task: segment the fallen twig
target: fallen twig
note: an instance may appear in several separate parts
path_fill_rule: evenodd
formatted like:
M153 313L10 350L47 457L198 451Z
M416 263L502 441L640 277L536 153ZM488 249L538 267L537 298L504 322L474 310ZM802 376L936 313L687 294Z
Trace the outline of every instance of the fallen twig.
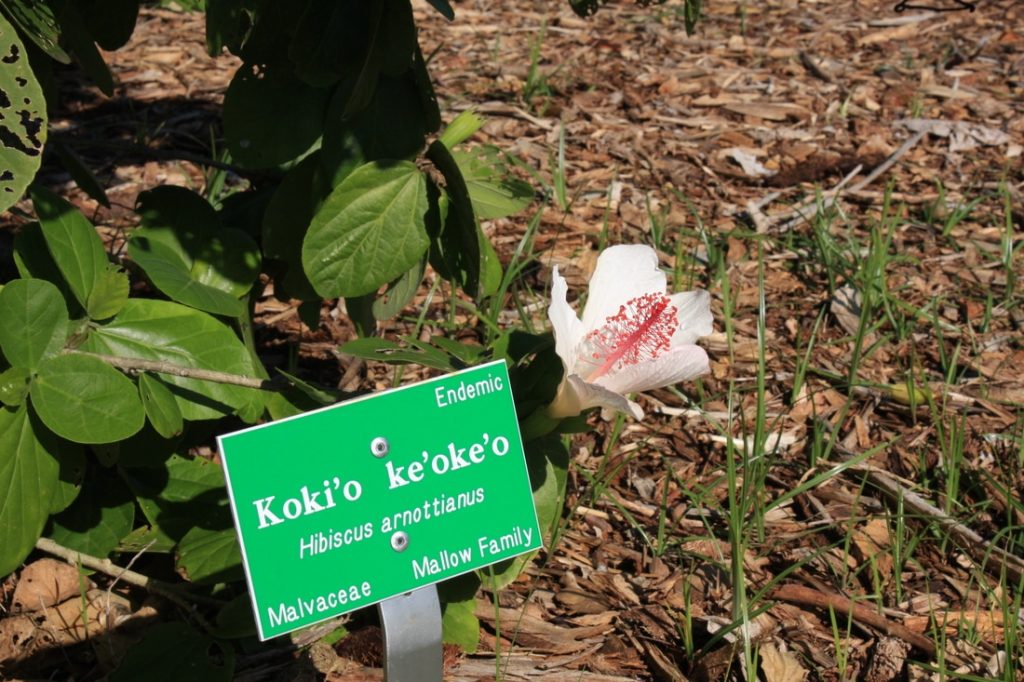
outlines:
M1005 570L1014 583L1019 583L1024 577L1024 559L1015 555L987 540L971 529L950 516L898 481L888 473L873 468L867 471L870 482L893 500L901 500L905 508L922 517L932 520L958 544L980 567L997 575L1001 570ZM841 444L838 440L833 440L832 444L836 452L846 458L856 457L857 453Z
M936 646L933 640L885 617L870 608L841 595L799 585L782 585L772 591L771 597L784 602L833 610L838 613L848 613L856 622L868 625L889 635L901 639L929 656L936 655ZM945 658L956 666L963 663L947 650Z
M822 193L820 198L821 208L828 208L835 204L844 194L859 192L887 171L903 156L919 143L929 132L930 128L922 128L909 138L864 178L847 189L846 185L860 173L863 167L859 165L848 174L832 189ZM759 223L758 232L765 230L777 223L779 232L786 232L809 220L816 214L820 197L812 199L783 214L765 219L763 228Z

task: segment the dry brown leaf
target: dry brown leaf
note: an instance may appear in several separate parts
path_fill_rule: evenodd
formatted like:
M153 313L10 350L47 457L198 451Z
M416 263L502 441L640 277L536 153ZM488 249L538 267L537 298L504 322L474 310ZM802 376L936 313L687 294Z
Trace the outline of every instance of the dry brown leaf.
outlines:
M769 641L760 646L761 667L767 682L802 682L807 677L807 672L793 653L779 650Z
M12 601L12 611L17 612L34 611L55 605L78 594L80 590L78 569L66 563L48 558L44 558L27 565L21 573Z

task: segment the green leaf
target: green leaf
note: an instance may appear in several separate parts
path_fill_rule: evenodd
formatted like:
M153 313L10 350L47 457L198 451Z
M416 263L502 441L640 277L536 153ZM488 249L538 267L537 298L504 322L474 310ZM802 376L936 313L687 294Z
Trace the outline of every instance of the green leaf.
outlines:
M493 245L478 226L478 239L481 251L481 270L479 292L479 298L494 296L500 289L504 274L499 257Z
M114 85L112 74L99 52L74 2L65 2L61 11L60 22L64 42L75 56L78 62L89 77L102 93L109 97L113 95Z
M49 513L52 499L58 486L59 468L57 460L49 454L36 436L26 404L16 409L0 408L0 575L10 574L31 551L41 534Z
M328 405L336 403L341 398L340 394L337 390L321 388L307 382L277 367L276 371L289 380L293 387L300 391L320 406Z
M425 258L421 258L421 260L405 273L389 284L385 291L375 298L371 307L372 314L376 319L385 320L396 317L407 304L411 301L418 289L423 279L427 263Z
M163 361L180 366L218 371L252 377L256 376L251 357L243 345L227 326L209 315L173 302L147 299L129 299L122 310L115 318L93 329L81 346L80 350L121 357ZM187 420L214 419L230 414L248 404L256 389L170 375L162 375L162 379L174 394L183 418Z
M480 624L475 614L476 600L474 596L464 600L455 602L446 602L443 607L442 622L442 628L443 642L447 644L456 644L464 651L471 654L476 652L479 645L480 633Z
M454 150L452 154L463 175L475 213L482 220L501 218L522 211L533 199L533 189L529 184L512 176L507 167L500 157L500 151L493 146L485 145L475 147L468 151Z
M140 395L146 414L155 430L163 437L169 438L182 432L183 426L183 418L173 395L168 387L157 378L147 373L142 373L139 378Z
M408 73L398 76L381 75L372 96L364 106L355 113L349 113L344 109L348 103L343 88L338 88L331 101L327 114L323 143L325 158L335 158L341 155L335 149L340 145L350 144L348 136L354 136L362 155L369 160L396 159L411 159L423 149L425 134L429 129L420 92L412 75Z
M322 407L321 403L312 399L304 392L294 387L290 387L284 391L271 392L266 399L266 408L272 420L278 420L304 413Z
M201 527L211 530L223 530L232 528L232 521L221 467L207 460L172 455L163 466L150 466L122 468L121 475L135 494L139 505L157 535L168 539L169 545L177 544L192 528Z
M310 86L297 79L288 71L277 69L260 70L252 64L244 64L236 73L225 95L223 121L226 141L233 160L244 167L256 169L274 167L299 158L313 149L322 133L329 91Z
M262 227L262 241L265 258L279 261L279 269L274 272L275 292L285 298L290 297L306 300L320 299L302 270L301 253L302 243L314 214L331 190L330 184L320 160L321 152L315 152L306 158L287 173L274 193L264 213ZM277 287L284 287L282 292L277 292Z
M389 164L371 163L356 169L335 189L315 216L303 243L302 260L306 274L318 293L325 298L362 295L374 291L382 284L396 278L411 268L423 254L428 245L424 221L427 205L425 177L413 163L401 161Z
M107 268L101 272L90 292L86 307L90 318L100 320L111 318L121 310L129 297L130 284L127 274L118 267L109 263Z
M46 280L58 287L72 317L79 317L84 314L84 309L79 305L67 283L49 252L40 224L36 222L25 224L14 238L14 262L21 277Z
M35 429L37 436L51 454L59 461L59 478L58 485L50 504L50 513L55 514L64 510L76 499L80 492L86 468L86 460L83 446L59 438L50 432L40 423L36 420Z
M384 11L378 32L374 39L373 48L376 54L377 65L384 74L398 75L406 71L411 65L416 44L416 29L410 0L384 0Z
M356 68L365 61L365 56L370 47L371 35L367 27L379 3L349 2L339 3L333 0L313 0L307 3L288 46L288 55L295 66L298 77L311 85L320 86L331 85L347 75L354 80Z
M119 668L109 675L109 682L136 682L141 679L150 682L230 682L234 672L234 654L232 649L183 622L170 622L156 625L148 629L143 639L130 647Z
M237 54L248 33L251 32L254 21L254 5L260 5L259 1L247 3L236 0L206 0L206 41L208 54L212 57L218 57L226 47L230 52Z
M445 191L449 199L449 205L439 234L431 235L436 253L445 263L445 269L466 292L475 295L479 287L480 267L480 250L477 225L467 187L459 167L448 148L440 140L436 140L428 147L427 157L445 177Z
M140 194L138 208L144 227L134 231L129 247L129 256L138 263L157 287L174 300L216 314L239 316L245 312L244 303L238 300L251 289L260 265L259 249L250 237L240 230L221 227L220 220L213 208L200 196L184 188L165 186Z
M569 461L569 453L558 434L551 434L531 440L524 444L528 471L539 523L545 541L550 538L553 531L561 516L566 486L566 480Z
M52 6L48 3L35 0L1 0L0 4L11 21L41 49L53 59L64 64L70 63L70 58L59 46L60 31ZM9 54L8 50L4 49L3 54Z
M133 467L162 467L178 448L182 436L167 438L161 436L148 422L142 429L130 438L116 444L118 449L116 464L122 468Z
M0 348L12 366L35 370L43 359L59 353L67 336L68 316L64 301L56 287L45 280L29 279L16 279L6 284L0 292Z
M376 298L376 294L372 292L359 296L352 296L344 298L344 307L347 318L353 326L357 335L361 337L368 337L375 336L377 321L373 312L373 304Z
M455 146L467 140L484 126L485 119L472 109L467 109L459 114L445 129L437 139L450 150L454 150Z
M46 426L59 435L73 442L92 444L110 443L129 437L140 429L144 422L144 411L134 383L114 368L98 359L86 355L74 354L50 358L41 364L30 388L30 397L34 408Z
M121 538L129 534L133 527L135 512L134 500L129 490L113 471L97 469L93 467L87 476L81 492L73 503L53 519L53 529L50 536L54 541L73 550L99 557L106 557L117 548Z
M468 366L479 364L483 362L486 349L482 346L471 343L466 343L440 336L432 336L430 340L431 344L447 353L460 361L463 365Z
M421 50L417 42L413 61L412 76L418 94L423 115L423 119L426 132L433 132L438 130L442 124L440 110L435 91Z
M83 308L87 309L89 296L97 282L107 270L109 262L101 241L93 225L70 204L55 194L39 186L33 186L30 191L49 252L77 300Z
M11 24L0 13L0 56L3 60L0 76L0 106L5 112L0 120L0 212L5 211L19 200L39 169L47 133L46 101L41 88L29 64L28 53Z
M414 340L410 341L411 348L387 339L372 337L366 337L347 342L340 347L340 352L365 359L385 362L395 364L405 364L412 363L446 371L454 371L460 368L453 364L451 356L427 344Z
M454 11L448 0L427 0L428 3L437 11L449 21L453 21L455 16Z
M31 373L29 369L24 367L12 367L0 373L0 401L3 405L14 406L21 405L28 393L29 384L31 380Z
M65 144L58 138L50 138L49 146L57 155L61 163L74 181L88 196L109 209L111 205L104 189L92 172L73 149Z
M211 313L239 318L245 311L244 304L239 298L219 289L198 282L191 274L191 263L183 258L183 254L173 240L173 236L162 230L154 232L144 228L138 228L134 232L129 243L129 257L143 269L153 285L175 301Z
M257 632L251 601L248 594L242 594L229 601L217 614L213 634L222 639L232 639L255 636Z
M184 571L190 581L202 584L213 584L243 579L241 553L234 528L219 530L209 530L197 527L190 530L180 542L178 546L178 569Z
M559 435L554 433L527 440L523 445L540 529L544 542L549 543L563 511L569 460L569 454ZM496 564L478 572L487 588L497 591L512 583L533 559L537 552L533 551Z
M174 541L164 535L160 534L148 525L143 525L137 527L120 540L117 551L135 554L140 552L153 553L170 553L175 545Z
M113 51L123 46L130 38L135 27L139 10L139 0L77 0L88 31L96 41L104 50Z

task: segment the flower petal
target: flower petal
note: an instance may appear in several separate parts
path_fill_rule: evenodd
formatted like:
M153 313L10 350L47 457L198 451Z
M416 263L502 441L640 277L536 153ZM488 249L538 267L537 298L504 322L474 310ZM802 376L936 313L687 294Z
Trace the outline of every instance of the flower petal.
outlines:
M697 338L709 335L713 332L713 318L710 308L710 294L702 289L674 294L668 297L677 310L679 325L672 337L672 346L676 347L682 345L693 344Z
M651 293L664 294L666 290L666 276L658 268L658 259L654 250L644 245L619 245L605 249L601 254L590 282L587 302L582 317L583 329L588 332L602 325L610 317L618 313L621 306L634 298Z
M599 385L616 393L626 394L658 388L694 378L709 371L709 359L704 349L695 345L684 345L672 349L652 360L627 366L618 371L610 373L597 380Z
M641 419L643 415L642 409L635 403L629 400L624 396L607 389L599 385L587 383L577 375L570 375L560 384L557 396L548 409L548 414L554 418L574 416L589 408L600 406L605 409L629 413L637 419Z
M567 282L559 273L556 265L552 273L551 303L548 309L548 316L554 332L556 352L562 360L567 374L572 372L575 361L575 351L584 334L583 327L575 312L566 301L567 289Z

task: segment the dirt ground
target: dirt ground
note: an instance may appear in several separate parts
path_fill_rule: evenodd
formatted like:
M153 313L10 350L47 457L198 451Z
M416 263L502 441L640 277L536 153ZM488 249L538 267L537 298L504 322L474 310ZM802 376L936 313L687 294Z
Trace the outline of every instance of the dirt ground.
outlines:
M743 679L742 637L729 629L740 593L751 601L749 635L762 646L759 674L768 681L925 679L930 673L905 661L936 662L982 677L993 674L1008 625L989 597L1002 576L1017 585L1024 561L1011 553L986 563L970 552L996 539L1004 526L1024 523L1020 505L1024 474L1018 462L1024 395L1024 317L1014 294L1024 175L1024 5L1014 0L979 2L975 12L896 11L896 0L710 2L694 36L686 36L680 3L646 7L615 1L583 20L562 1L479 1L458 3L451 25L421 2L416 11L444 117L473 106L489 120L479 137L521 159L539 197L522 215L484 225L505 263L511 258L535 213L542 213L519 296L542 328L551 265L560 265L574 292L582 291L601 244L652 243L681 286L711 289L717 332L706 339L713 372L695 387L654 391L640 399L649 417L616 429L604 422L574 439L564 535L506 591L480 596L481 648L475 655L446 650L447 680L492 680L498 672L506 679L681 680ZM68 183L67 192L115 242L132 226L135 194L162 183L204 187L221 96L239 62L205 55L201 17L153 8L144 12L130 45L106 56L120 85L111 100L84 86L73 92L53 127L97 173L114 206L105 210ZM394 369L339 356L334 349L355 334L337 307L325 304L319 330L302 326L294 303L273 298L270 284L257 316L262 347L272 365L296 342L307 375L347 389L390 387ZM355 617L351 638L294 655L240 657L238 679L380 679L380 652L372 616ZM760 398L771 437L764 449L763 504L802 489L766 514L735 559L727 530L726 458L746 443ZM868 331L855 390L847 382L859 304L848 286L888 195L893 232L886 286L907 307ZM885 518L895 507L886 480L949 512L930 477L940 467L949 424L960 425L964 467L979 483L963 490L957 529L902 500L918 527L914 560L894 566L900 541ZM944 399L937 411L907 398L907 372ZM447 305L433 301L424 334L446 333ZM766 366L758 389L758 309L765 308ZM563 139L567 207L557 201L559 139ZM831 461L810 462L822 435L836 441ZM859 462L808 488L804 483L851 456ZM831 225L814 219L816 202L836 206ZM834 237L837 263L823 263L822 235ZM68 664L78 679L93 679L103 657L91 668ZM401 320L383 325L384 334L400 334L410 326ZM472 339L475 320L466 316L459 336ZM745 591L732 581L737 563L744 567ZM62 72L62 88L81 81L77 72ZM984 472L1009 469L994 486ZM898 317L908 333L890 333ZM66 182L54 166L47 180Z

